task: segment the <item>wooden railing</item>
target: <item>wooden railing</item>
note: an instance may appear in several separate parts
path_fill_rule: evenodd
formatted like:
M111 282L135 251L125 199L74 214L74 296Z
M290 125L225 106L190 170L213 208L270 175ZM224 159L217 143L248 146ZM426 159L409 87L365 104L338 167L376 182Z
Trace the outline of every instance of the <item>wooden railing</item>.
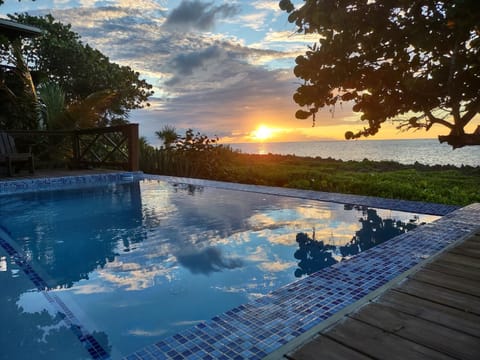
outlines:
M22 143L33 145L33 151L36 158L47 163L56 161L67 162L69 167L76 169L94 167L120 168L129 171L139 171L139 141L138 124L126 124L112 127L71 130L41 130L37 131L23 130L7 130L7 132L16 138Z

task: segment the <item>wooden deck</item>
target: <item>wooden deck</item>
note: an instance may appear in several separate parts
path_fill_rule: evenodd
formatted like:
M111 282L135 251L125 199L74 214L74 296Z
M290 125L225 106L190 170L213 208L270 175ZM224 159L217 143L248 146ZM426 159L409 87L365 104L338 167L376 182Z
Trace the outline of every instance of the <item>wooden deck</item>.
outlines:
M480 359L480 233L477 233L407 278L398 285L346 317L321 333L317 337L285 357L292 360L343 359L353 360L362 359Z

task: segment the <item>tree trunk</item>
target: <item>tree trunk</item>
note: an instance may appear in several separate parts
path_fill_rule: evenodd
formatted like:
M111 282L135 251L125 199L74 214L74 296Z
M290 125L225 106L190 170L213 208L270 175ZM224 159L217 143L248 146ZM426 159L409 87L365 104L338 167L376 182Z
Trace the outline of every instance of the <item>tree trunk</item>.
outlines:
M451 134L449 135L440 135L438 138L441 144L445 142L452 146L453 149L460 148L465 146L469 146L480 145L480 126L478 126L475 132L471 134L465 134L465 133L458 135Z

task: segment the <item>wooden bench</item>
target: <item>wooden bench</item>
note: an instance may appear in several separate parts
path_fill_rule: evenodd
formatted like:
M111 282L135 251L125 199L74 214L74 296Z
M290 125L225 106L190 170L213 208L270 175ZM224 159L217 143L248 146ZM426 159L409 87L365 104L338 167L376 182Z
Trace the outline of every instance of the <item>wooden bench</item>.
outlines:
M33 174L34 172L34 159L31 150L27 153L19 153L16 148L14 139L11 136L4 132L0 132L0 164L5 164L7 168L8 174L9 176L13 176L15 168L14 165L20 164L22 166L28 163L29 165L29 172Z

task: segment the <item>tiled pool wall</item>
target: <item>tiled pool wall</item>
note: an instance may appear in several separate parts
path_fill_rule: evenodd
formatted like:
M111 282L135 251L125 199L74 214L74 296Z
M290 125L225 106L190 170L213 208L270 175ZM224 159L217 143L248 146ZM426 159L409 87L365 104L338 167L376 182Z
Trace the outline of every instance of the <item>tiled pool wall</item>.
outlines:
M362 299L415 266L431 258L446 248L477 230L480 223L480 204L473 204L463 208L452 206L351 195L247 185L192 179L145 175L138 173L118 173L86 176L0 182L0 194L51 189L141 179L160 180L169 182L295 197L436 215L444 215L440 219L399 236L354 257L276 290L254 301L239 306L182 332L157 342L125 357L129 360L179 359L260 359L277 354L288 344L310 333L326 320Z
M65 176L46 178L36 178L15 180L11 179L4 181L0 180L0 195L7 194L36 191L75 188L92 186L117 182L125 182L142 179L145 175L141 172L117 172L113 173L97 174L79 176Z

